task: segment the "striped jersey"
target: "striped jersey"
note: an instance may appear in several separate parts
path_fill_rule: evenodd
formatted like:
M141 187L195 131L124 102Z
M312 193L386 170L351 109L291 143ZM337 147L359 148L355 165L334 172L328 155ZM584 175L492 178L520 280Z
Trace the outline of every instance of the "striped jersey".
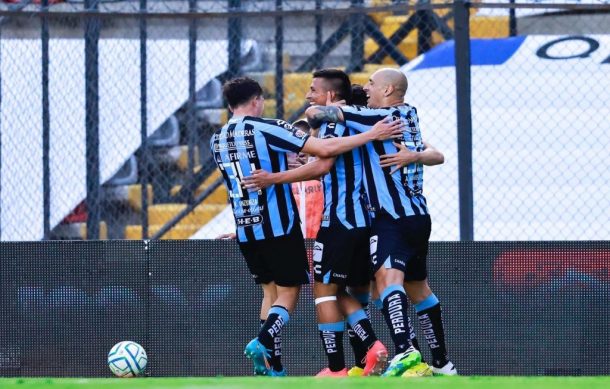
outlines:
M402 217L428 214L428 210L425 197L423 195L423 165L415 163L410 164L390 175L392 167L380 168L380 155L395 153L400 150L392 143L398 141L412 151L422 151L424 147L422 140L416 108L406 104L398 106L372 109L373 108L345 106L341 108L343 112L346 126L357 132L369 131L375 123L389 116L396 118L402 118L405 123L402 139L370 142L365 145L363 156L365 178L364 182L373 215L377 212L385 212L396 219Z
M293 127L283 120L259 118L246 116L232 119L212 136L211 147L215 161L222 174L228 192L236 223L238 241L245 242L273 238L288 234L299 223L298 210L289 184L273 185L256 193L242 188L241 179L257 169L263 169L270 172L286 171L288 167L286 152L300 152L310 135Z
M323 177L324 195L324 211L321 226L327 227L338 222L348 229L359 227L365 227L369 225L369 217L363 184L362 150L357 148L344 154L337 156L334 164L328 174ZM324 123L320 129L320 138L326 138L341 137L355 135L354 131L339 123Z

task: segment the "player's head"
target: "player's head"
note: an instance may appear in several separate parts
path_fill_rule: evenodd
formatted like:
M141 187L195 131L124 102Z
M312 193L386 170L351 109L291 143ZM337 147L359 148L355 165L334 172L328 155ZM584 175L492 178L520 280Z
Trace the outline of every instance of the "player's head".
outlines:
M368 107L375 108L386 106L390 106L395 104L404 102L404 98L408 85L407 79L404 73L399 70L390 68L384 68L377 71L371 75L368 82L364 87L366 93L368 98Z
M362 86L358 84L352 84L352 98L350 103L351 105L362 106L367 106L367 95Z
M223 94L231 111L242 110L246 111L249 115L256 116L261 116L264 108L264 101L262 87L254 80L247 77L239 77L230 80L225 83L223 87Z
M292 123L292 126L308 134L310 134L311 130L311 126L309 124L306 119L299 119Z
M322 69L314 72L312 81L308 92L306 95L306 99L313 105L325 105L327 100L327 93L330 92L331 94L332 101L337 101L344 100L349 101L351 98L351 83L349 77L344 71L337 69Z
M288 164L289 170L300 166L306 163L309 157L306 153L301 152L299 153L288 153ZM310 135L317 136L317 133L314 132L319 129L312 129L306 119L299 119L292 123L292 126Z

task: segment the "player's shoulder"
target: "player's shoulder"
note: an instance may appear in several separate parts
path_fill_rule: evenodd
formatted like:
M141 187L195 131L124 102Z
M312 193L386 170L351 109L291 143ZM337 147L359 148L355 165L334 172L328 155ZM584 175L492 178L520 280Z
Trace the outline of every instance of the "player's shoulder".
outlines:
M254 117L248 116L244 118L244 122L250 123L262 128L276 127L291 131L295 128L289 123L281 119L272 118Z
M212 133L211 142L218 141L222 136L223 131L227 130L228 124L226 124L223 126L218 128Z
M390 114L396 110L391 107L370 108L368 107L351 105L353 106L348 106L342 107L344 113L357 115L362 116L386 116Z

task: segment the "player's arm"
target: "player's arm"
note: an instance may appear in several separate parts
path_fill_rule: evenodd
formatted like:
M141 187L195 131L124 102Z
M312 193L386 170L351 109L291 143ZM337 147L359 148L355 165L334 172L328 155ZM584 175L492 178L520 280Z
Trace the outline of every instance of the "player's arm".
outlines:
M444 163L444 155L439 151L424 141L424 150L420 152L410 151L405 145L395 142L394 144L399 150L397 153L381 155L380 158L380 166L385 168L386 167L395 166L390 173L391 174L403 167L413 163L417 163L429 166L438 165Z
M339 155L361 146L371 141L380 141L390 139L398 139L403 137L402 133L404 124L400 119L391 121L391 117L379 121L374 125L370 131L365 132L355 135L345 137L325 139L321 139L309 137L304 145L302 151L306 153L316 155L322 158L327 158ZM335 107L320 107L323 108L337 108Z
M316 106L318 105L309 107L305 112L305 115L309 124L313 128L319 128L323 123L340 122L344 122L344 116L342 111L339 107L335 106Z
M250 191L256 191L267 188L272 185L296 182L305 181L318 178L328 173L334 164L335 158L323 158L308 163L298 168L286 171L271 173L264 170L254 170L251 175L242 179L243 186Z

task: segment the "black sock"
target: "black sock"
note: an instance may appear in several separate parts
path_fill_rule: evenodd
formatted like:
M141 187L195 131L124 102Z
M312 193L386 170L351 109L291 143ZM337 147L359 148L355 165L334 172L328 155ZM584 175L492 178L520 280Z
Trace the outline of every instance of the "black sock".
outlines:
M289 320L289 314L285 307L277 305L273 305L269 311L268 316L261 328L258 337L259 340L269 352L269 363L273 366L274 370L279 371L283 368L280 361L281 353L281 329Z
M441 305L435 295L431 294L429 297L415 306L423 334L426 339L432 355L432 365L439 368L445 366L449 360L448 359L442 317Z
M402 286L395 285L391 285L384 290L382 294L383 298L383 314L390 331L391 338L395 345L397 354L406 351L412 345L410 339L409 331L407 323L407 312L408 302L406 294Z
M377 341L377 337L373 330L372 325L368 317L363 309L354 312L348 316L347 320L349 324L362 343L367 352L373 344Z
M362 368L364 368L366 361L366 356L367 350L360 339L355 333L353 329L348 325L347 330L349 338L350 343L354 353L355 361L355 366Z
M319 332L328 361L328 366L331 371L336 372L345 369L345 362L343 346L343 342L344 322L337 322L335 323L328 323L318 324Z
M282 349L281 336L281 330L274 338L274 347L271 353L269 361L270 364L275 371L279 372L283 370L283 366L281 362ZM261 319L260 322L261 328L265 324L266 320Z
M409 337L413 346L416 350L421 351L416 335L412 321L411 317L409 316L408 315L407 320L409 331ZM422 357L421 362L425 362L422 354Z

